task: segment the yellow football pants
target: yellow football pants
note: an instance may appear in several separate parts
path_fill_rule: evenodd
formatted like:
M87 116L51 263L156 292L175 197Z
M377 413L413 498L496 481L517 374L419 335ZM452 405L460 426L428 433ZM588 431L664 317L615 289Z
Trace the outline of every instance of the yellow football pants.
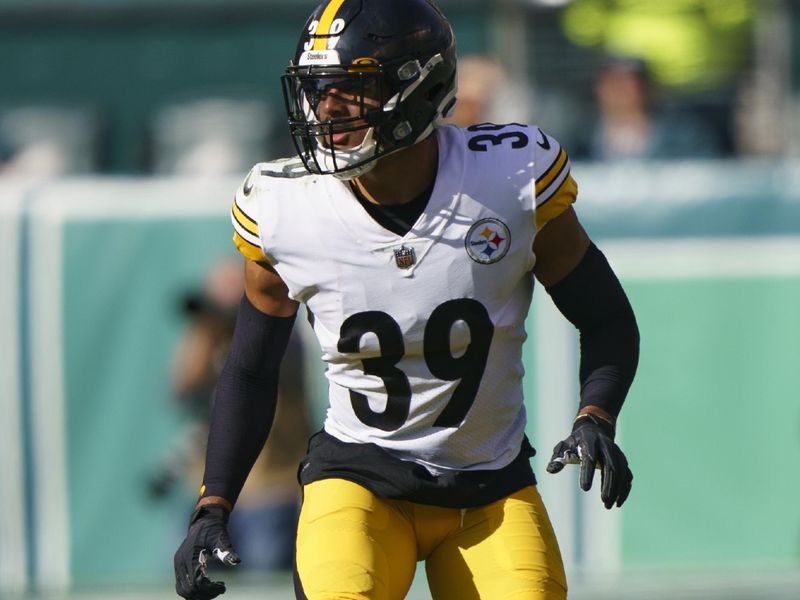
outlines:
M536 487L530 486L489 505L465 510L437 507L405 501L381 499L359 485L340 479L325 479L305 486L297 539L297 571L305 596L310 600L399 600L405 597L413 580L418 559L426 561L426 573L433 600L564 600L567 586L559 548L548 516Z

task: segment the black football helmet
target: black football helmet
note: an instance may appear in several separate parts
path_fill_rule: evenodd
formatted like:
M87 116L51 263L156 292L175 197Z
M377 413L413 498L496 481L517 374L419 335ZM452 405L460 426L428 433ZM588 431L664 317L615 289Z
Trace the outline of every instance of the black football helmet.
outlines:
M294 57L281 79L290 131L298 154L309 172L334 175L341 179L352 179L368 171L379 158L419 142L431 134L436 123L450 114L455 102L456 80L456 46L453 31L446 18L431 0L325 0L308 19ZM320 106L328 91L334 89L347 94L356 108L346 113L321 114ZM366 133L357 147L335 148L334 135L357 131Z

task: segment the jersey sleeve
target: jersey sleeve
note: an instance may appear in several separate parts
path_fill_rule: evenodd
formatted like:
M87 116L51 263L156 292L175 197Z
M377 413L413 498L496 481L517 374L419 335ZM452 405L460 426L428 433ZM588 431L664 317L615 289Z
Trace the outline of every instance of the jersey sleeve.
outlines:
M577 184L570 174L570 162L566 151L556 140L537 128L538 132L534 162L535 192L535 225L538 232L545 224L559 215L577 200Z
M233 241L239 252L247 258L254 261L263 262L267 260L262 245L258 221L258 189L257 184L260 171L256 165L249 173L237 191L231 209L231 219L234 231L233 236Z

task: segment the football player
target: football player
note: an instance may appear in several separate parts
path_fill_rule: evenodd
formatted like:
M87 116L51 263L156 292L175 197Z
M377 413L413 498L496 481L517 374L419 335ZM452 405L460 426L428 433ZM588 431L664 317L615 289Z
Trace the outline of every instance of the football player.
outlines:
M235 243L245 258L246 287L229 356L218 383L201 493L185 540L175 555L177 592L186 599L212 599L226 588L206 576L206 564L213 556L229 566L240 562L228 538L226 523L253 462L268 435L273 418L279 365L300 304L305 305L327 367L329 404L323 430L313 436L298 475L304 493L296 544L295 590L298 598L401 599L409 591L418 561L424 561L433 599L565 599L567 585L558 546L529 462L533 450L525 435L522 346L535 277L581 334L580 401L572 430L555 449L547 471L556 472L569 462L580 462L580 486L589 490L596 467L601 471L601 499L607 508L624 503L633 481L625 456L614 441L615 423L638 364L639 335L632 308L610 265L582 228L573 209L577 191L565 149L536 125L483 123L464 128L440 124L455 105L456 47L450 24L431 0L326 0L310 16L282 82L296 158L255 165L236 194L232 210Z

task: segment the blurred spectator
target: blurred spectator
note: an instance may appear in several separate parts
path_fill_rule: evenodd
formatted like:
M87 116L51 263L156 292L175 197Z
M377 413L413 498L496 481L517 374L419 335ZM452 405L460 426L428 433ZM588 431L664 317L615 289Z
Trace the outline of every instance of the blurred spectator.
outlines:
M486 122L501 123L516 122L525 123L530 120L532 103L530 90L521 84L514 83L500 60L490 55L472 54L459 58L458 73L457 102L453 113L447 121L462 127Z
M657 105L654 89L643 61L635 59L614 59L607 62L597 73L594 84L594 95L598 112L595 124L590 130L588 139L574 149L572 156L597 160L632 159L683 159L710 158L719 156L723 153L722 141L713 128L696 116L685 110L670 109Z
M268 104L259 100L243 100L206 98L167 106L156 115L153 124L153 168L156 173L169 173L214 176L245 172L250 168L253 156L265 156L268 150L272 121Z
M738 153L743 156L781 156L788 151L797 155L800 129L800 111L792 107L789 96L784 88L787 84L772 73L762 70L743 80L736 99L734 114L736 146Z
M98 146L100 131L100 124L96 113L88 108L40 105L20 107L5 111L0 118L0 169L27 176L40 177L50 177L64 174L89 173L97 169Z
M196 494L202 473L214 387L226 357L243 288L243 267L238 258L218 263L210 272L202 292L189 294L183 299L182 308L189 321L173 358L173 389L187 416L187 424L151 479L149 488L156 499L172 492L178 483L186 485ZM246 568L257 570L291 569L300 490L296 476L299 463L306 451L306 442L310 434L303 384L302 354L297 334L290 343L281 373L278 403L273 433L251 472L230 521L229 531Z

